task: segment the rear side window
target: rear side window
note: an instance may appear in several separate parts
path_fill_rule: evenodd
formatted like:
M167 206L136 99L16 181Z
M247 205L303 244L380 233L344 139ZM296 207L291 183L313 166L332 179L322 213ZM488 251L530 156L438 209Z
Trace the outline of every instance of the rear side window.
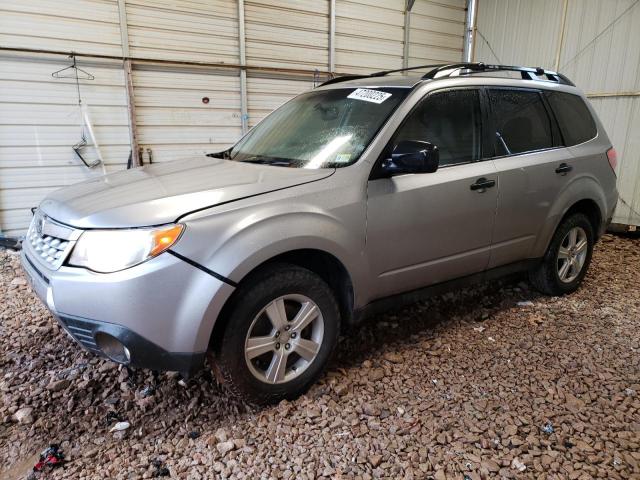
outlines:
M488 92L495 129L496 156L516 154L550 148L554 146L551 121L539 92L535 91L500 89L490 89Z
M544 94L548 100L559 124L566 147L582 143L595 137L597 132L596 124L590 112L583 99L576 95L560 92L550 92L548 91Z

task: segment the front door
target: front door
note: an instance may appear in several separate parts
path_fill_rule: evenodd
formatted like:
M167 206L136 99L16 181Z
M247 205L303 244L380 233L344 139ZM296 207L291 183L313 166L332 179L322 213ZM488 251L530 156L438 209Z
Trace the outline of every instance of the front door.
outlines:
M483 271L488 264L492 232L496 211L497 193L496 172L492 161L482 161L482 116L479 90L462 88L432 92L418 104L399 128L383 155L384 158L400 140L427 141L437 146L440 153L440 167L435 173L409 174L370 180L368 186L366 254L371 267L376 298L410 290Z

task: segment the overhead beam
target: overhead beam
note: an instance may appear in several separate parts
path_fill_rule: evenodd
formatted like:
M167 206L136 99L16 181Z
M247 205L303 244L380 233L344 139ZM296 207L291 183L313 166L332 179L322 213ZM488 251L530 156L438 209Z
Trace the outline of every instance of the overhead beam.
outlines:
M245 9L244 0L238 0L239 52L240 68L240 88L241 110L241 128L243 136L248 130L248 109L247 86L246 55L245 21Z
M558 43L554 65L555 71L558 71L560 67L560 61L565 35L567 14L568 8L568 0L563 0L563 8L561 24L559 35Z
M410 40L411 18L411 10L413 6L415 0L407 0L406 5L404 17L404 22L403 55L403 59L402 68L407 68L409 65L409 50ZM407 71L402 74L406 75Z
M594 98L625 97L636 97L640 96L640 91L621 91L619 92L594 92L584 94L589 98Z
M462 62L472 62L475 40L476 27L477 9L477 0L467 0L464 41L463 46L463 51Z
M252 66L229 63L180 60L157 59L120 55L99 54L51 49L16 47L8 47L0 46L0 52L6 52L63 55L67 57L72 55L78 58L86 58L101 59L123 61L128 59L135 64L186 66L216 68L228 70L243 69L249 71L275 74L294 75L298 75L306 77L315 73L328 74L329 70L284 68L263 66ZM347 72L343 72L339 75L345 75L350 74Z
M328 65L329 73L332 74L335 72L335 37L336 15L336 9L335 0L330 0L329 5L329 25L328 54Z
M136 116L134 88L132 74L132 66L130 56L126 9L125 0L118 0L118 4L123 62L123 67L126 90L126 95L129 124L129 131L131 150L131 166L136 167L141 165L141 160L139 154Z

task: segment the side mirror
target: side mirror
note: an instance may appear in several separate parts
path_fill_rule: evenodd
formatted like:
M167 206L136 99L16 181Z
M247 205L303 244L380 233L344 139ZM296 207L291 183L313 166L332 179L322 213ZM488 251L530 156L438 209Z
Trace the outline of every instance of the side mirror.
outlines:
M437 146L428 142L420 141L402 141L395 145L390 158L383 160L381 167L383 172L390 176L401 174L416 173L433 173L438 169L439 163L439 151Z

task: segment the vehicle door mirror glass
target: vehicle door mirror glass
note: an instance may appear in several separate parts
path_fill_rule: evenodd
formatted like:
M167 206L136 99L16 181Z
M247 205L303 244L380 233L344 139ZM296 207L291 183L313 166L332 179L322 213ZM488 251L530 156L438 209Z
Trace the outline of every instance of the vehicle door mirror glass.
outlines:
M386 159L382 162L382 171L389 176L412 173L433 173L438 169L439 161L439 151L437 146L429 142L421 141L405 140L397 143L394 147L390 157Z

